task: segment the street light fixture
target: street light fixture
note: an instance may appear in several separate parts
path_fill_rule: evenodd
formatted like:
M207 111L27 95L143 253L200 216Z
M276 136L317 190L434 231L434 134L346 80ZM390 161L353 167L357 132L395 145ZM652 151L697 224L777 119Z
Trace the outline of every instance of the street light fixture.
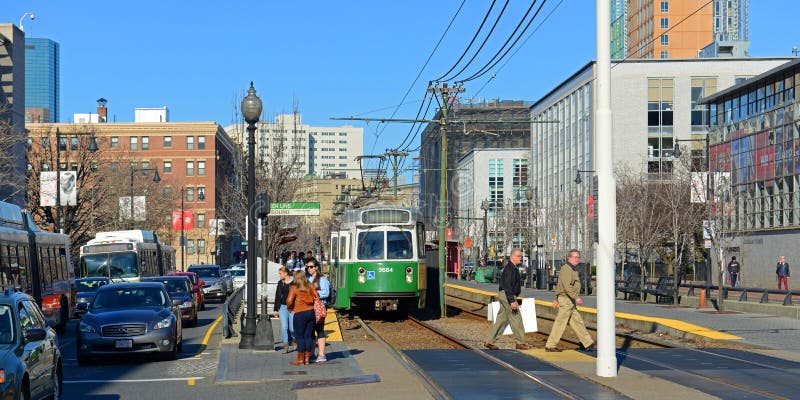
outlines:
M248 141L248 158L247 197L249 214L247 227L248 237L247 266L246 273L247 299L245 320L241 332L240 349L254 349L256 333L256 257L257 253L256 220L253 210L255 203L256 182L255 175L255 138L256 124L259 120L262 110L262 100L257 96L252 80L247 95L241 102L242 115L247 123Z
M576 174L576 177L574 181L577 184L581 184L582 182L581 173L593 173L596 171L592 170L578 170Z
M159 175L157 167L149 168L137 168L132 166L130 173L130 213L131 229L133 229L135 223L134 206L134 177L136 172L143 172L154 171L154 173L152 181L155 183L160 183L161 179Z
M35 14L32 12L25 12L20 19L19 24L19 29L22 31L24 31L23 22L27 16L28 17L32 20L36 19L35 18Z
M61 144L61 133L58 127L56 129L56 206L55 231L62 232L62 228L61 219L62 215L61 210L61 166L60 162ZM90 141L87 149L91 153L98 152L99 148L95 132L76 132L72 133L69 133L68 136L90 136ZM65 151L70 151L69 143L65 143Z
M484 248L483 259L487 261L488 253L488 227L487 218L489 207L489 202L486 200L482 200L480 208L484 211L483 224L483 240Z

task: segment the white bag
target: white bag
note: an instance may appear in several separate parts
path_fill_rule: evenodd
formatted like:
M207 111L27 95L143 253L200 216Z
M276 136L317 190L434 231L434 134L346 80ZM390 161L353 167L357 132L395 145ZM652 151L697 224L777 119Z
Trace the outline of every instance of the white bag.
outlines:
M534 298L526 298L522 300L522 304L519 309L521 313L525 332L537 332L538 330L536 314L536 306ZM487 319L494 322L501 308L499 301L494 302L490 303L489 302ZM509 323L502 333L502 335L511 335L512 331Z

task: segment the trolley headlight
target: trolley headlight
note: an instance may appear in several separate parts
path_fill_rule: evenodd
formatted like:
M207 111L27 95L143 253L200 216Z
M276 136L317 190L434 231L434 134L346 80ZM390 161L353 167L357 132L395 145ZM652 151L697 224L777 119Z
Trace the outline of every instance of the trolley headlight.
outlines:
M365 273L366 272L364 267L360 267L358 270L358 272L360 275L364 275Z
M412 274L413 270L410 266L405 269L407 275L408 274Z
M366 277L362 275L361 274L358 278L358 282L363 284L364 283L366 282Z
M413 277L412 272L413 274L413 268L409 266L410 267L406 267L405 271L406 273L405 277L405 281L410 284L411 283L413 282Z

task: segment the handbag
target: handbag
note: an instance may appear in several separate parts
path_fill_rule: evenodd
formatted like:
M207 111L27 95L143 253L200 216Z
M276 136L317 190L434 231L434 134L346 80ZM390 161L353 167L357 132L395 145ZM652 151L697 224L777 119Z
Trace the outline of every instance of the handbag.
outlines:
M316 321L316 323L320 323L324 321L327 315L327 308L324 303L319 297L315 297L314 302L314 310Z

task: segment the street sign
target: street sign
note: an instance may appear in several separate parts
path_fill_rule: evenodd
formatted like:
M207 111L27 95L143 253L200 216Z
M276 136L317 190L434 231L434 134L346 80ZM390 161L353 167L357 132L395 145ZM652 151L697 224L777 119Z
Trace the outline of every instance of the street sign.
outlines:
M557 246L557 241L556 236L552 236L554 237L551 237L551 243L550 241L551 247L551 248L555 249Z
M293 216L316 216L320 215L320 202L273 202L268 216L284 216L288 215Z
M704 242L704 248L709 249L713 248L712 247L712 240L710 239L705 239Z

